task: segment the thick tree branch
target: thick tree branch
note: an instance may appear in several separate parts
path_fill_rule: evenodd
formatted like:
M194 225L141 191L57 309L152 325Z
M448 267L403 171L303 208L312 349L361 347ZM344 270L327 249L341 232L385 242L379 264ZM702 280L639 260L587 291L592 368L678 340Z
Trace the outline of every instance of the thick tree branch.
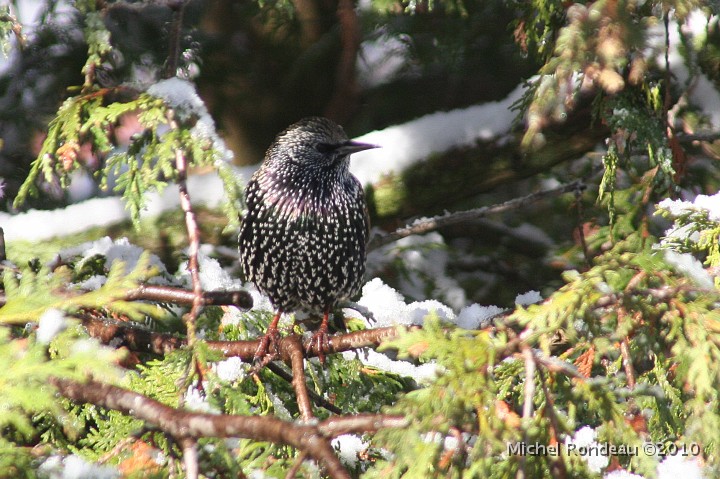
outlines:
M407 421L404 417L367 414L343 418L331 418L315 424L302 424L264 416L215 415L174 409L148 397L126 389L92 380L82 383L66 379L52 378L51 382L65 398L78 402L89 403L128 414L164 431L182 443L183 440L210 437L237 437L292 446L312 458L325 468L331 478L350 478L330 445L330 439L342 434L372 432L388 427L406 427Z
M84 315L81 319L89 334L105 343L121 341L121 345L133 351L166 354L187 345L187 339L170 334L153 332L136 326L131 323L121 323L104 321L92 316ZM331 354L367 347L376 347L385 341L395 339L403 328L399 326L393 326L339 334L330 336L329 343L326 353ZM212 349L221 352L228 357L235 356L247 361L252 361L260 340L228 341L207 341L207 345ZM292 349L291 343L299 340L300 336L294 334L280 338L278 347L282 354ZM302 348L304 352L304 357L313 357L314 353L308 349L312 338L302 338ZM411 327L407 330L411 330L418 327ZM290 358L289 354L282 359Z

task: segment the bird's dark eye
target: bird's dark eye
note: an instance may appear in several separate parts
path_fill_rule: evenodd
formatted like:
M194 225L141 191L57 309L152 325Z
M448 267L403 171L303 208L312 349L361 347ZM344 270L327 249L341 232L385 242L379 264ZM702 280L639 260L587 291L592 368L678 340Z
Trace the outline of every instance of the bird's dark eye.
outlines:
M333 151L337 148L337 145L326 143L318 143L315 145L315 149L319 152L323 154L325 154L329 153Z

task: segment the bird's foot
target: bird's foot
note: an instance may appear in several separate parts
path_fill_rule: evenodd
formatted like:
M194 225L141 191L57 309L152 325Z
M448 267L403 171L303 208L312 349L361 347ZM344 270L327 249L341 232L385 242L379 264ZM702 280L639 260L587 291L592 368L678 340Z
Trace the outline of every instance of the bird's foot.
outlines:
M322 364L325 364L325 354L329 349L329 338L327 325L323 324L318 331L314 333L307 348L307 353L314 353L319 359Z
M253 358L254 370L258 371L279 356L279 349L280 335L277 329L269 329L260 341Z

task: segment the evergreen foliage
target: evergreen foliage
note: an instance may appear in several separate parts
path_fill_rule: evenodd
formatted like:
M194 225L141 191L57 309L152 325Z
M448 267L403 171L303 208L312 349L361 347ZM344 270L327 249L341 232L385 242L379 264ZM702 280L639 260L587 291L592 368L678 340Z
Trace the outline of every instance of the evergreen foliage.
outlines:
M675 80L662 61L664 44L650 41L657 32L669 39L672 21L681 26L693 13L705 17L707 36L693 37L678 26L683 56L690 72L702 70L719 85L717 48L711 40L719 27L717 5L699 0L656 1L602 0L586 4L536 0L506 3L517 13L514 35L521 48L544 63L518 107L525 122L523 145L528 156L544 141L544 131L582 103L591 104L595 121L610 131L596 166L602 177L589 177L590 192L577 200L603 205L582 244L555 248L551 254L566 261L563 283L538 304L516 307L469 331L444 320L440 310L423 315L421 327L400 327L377 349L412 366L435 364L435 375L424 381L366 364L367 349L302 360L303 377L293 377L292 359L257 370L228 353L227 343L256 340L272 318L271 310L206 305L198 311L179 301L135 299L138 289L155 281L166 287L187 286L182 273L161 275L147 250L135 260L112 261L106 253L86 258L77 250L48 265L3 263L0 325L0 477L61 477L50 472L52 460L76 458L110 467L90 470L114 477L180 477L188 472L193 449L201 477L284 477L293 469L300 477L325 477L331 474L294 446L265 437L173 436L162 421L143 420L137 410L125 410L114 395L106 404L72 401L58 393L63 380L82 385L94 379L125 391L159 403L206 425L212 417L278 418L287 431L339 417L369 414L406 418L405 427L369 427L354 436L361 449L348 452L347 442L332 442L352 478L488 478L599 477L618 468L653 478L664 456L683 456L705 466L707 478L720 473L720 207L702 195L692 203L672 199L682 190L698 192L717 184L716 167L692 163L681 133L709 122L686 102L688 85ZM84 144L101 160L93 175L100 189L121 194L138 229L147 194L186 180L178 171L179 155L193 168L214 168L224 184L229 231L238 222L242 188L207 111L188 79L172 78L149 85L101 85L98 75L116 48L104 16L104 2L73 2L83 20L87 57L81 72L85 83L71 91L47 126L47 135L14 202L16 209L50 183L66 189L73 173L85 167L78 159ZM372 1L373 14L390 22L419 15L479 20L469 1ZM407 260L404 247L376 273L392 276L428 297L437 294L441 278ZM96 320L104 325L136 331L164 344L165 350L94 339L85 326ZM596 443L631 451L593 456L567 452L585 427L592 428ZM296 2L258 2L267 22L294 22ZM113 136L123 117L135 116L143 129L124 146ZM0 38L17 35L15 21L5 9L0 10ZM512 453L512 445L560 447L560 454ZM312 420L304 425L298 382L310 390ZM424 256L446 245L426 242L412 250ZM346 321L353 332L369 331L361 320ZM185 341L187 324L197 329L197 342ZM662 218L673 221L666 233L658 225ZM201 269L220 265L213 259L202 262ZM287 335L303 333L298 324Z

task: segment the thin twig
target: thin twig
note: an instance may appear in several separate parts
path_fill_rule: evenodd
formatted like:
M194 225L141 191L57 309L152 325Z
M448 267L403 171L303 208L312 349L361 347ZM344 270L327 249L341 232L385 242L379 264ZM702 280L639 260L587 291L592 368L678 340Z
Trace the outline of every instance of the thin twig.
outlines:
M522 417L523 435L523 440L527 445L528 441L528 432L530 428L530 421L532 420L533 406L533 399L535 395L535 359L531 348L526 345L521 345L522 354L525 359L525 396L523 402L523 413ZM526 479L525 468L527 461L525 455L520 457L520 466L515 475L515 479Z
M624 370L626 374L628 387L630 390L634 389L636 382L635 378L636 374L632 362L632 358L630 354L629 346L629 342L627 336L620 342L620 348Z
M188 264L194 296L190 312L185 315L185 321L187 329L188 345L193 346L196 339L196 321L203 303L203 293L200 281L198 254L200 246L200 232L192 206L187 185L188 162L185 152L182 148L176 148L175 155L177 177L176 181L179 189L180 206L184 214L189 243L188 252ZM168 122L171 129L178 129L178 125L174 118L173 111L168 110Z
M535 378L536 364L532 349L528 345L523 345L521 349L525 364L524 400L523 405L522 422L524 433L523 439L526 445L529 439L529 430L533 412L533 405L535 389ZM526 476L526 455L520 457L520 466L517 471L516 475L516 479L524 479Z
M285 476L285 479L294 479L296 476L299 470L306 458L307 454L302 450L298 455L292 467L288 471Z
M533 412L533 408L535 388L535 378L536 364L532 349L528 346L524 346L522 349L525 365L525 375L524 394L523 413L522 417L524 424L526 427L532 416Z
M4 233L4 231L0 226L0 262L7 260L6 251Z
M697 141L704 142L712 142L720 140L720 132L709 132L707 133L695 133L691 134L687 133L680 133L676 134L678 141L682 143L689 143Z
M590 255L586 239L584 227L584 211L582 199L582 191L579 187L575 192L575 203L576 207L578 224L577 225L578 235L585 261L586 267L590 268Z
M486 216L520 208L534 202L544 199L561 195L565 193L585 189L582 181L578 180L552 189L545 190L522 197L513 199L500 204L436 216L418 221L414 223L398 229L391 233L380 236L376 236L368 243L368 250L373 250L408 236L416 234L424 234L448 226L473 221Z
M328 401L311 389L307 388L307 391L310 398L317 406L322 407L334 414L343 414L343 411L333 404ZM274 362L270 362L267 366L269 370L289 383L292 383L293 379L293 375L285 370L282 366Z
M134 289L128 291L124 297L118 299L126 301L135 301L139 300L182 305L192 305L195 298L195 291L175 287L140 284ZM233 290L229 291L208 291L202 293L202 306L234 306L241 309L248 310L252 308L253 303L251 294L244 290ZM80 290L69 289L62 290L62 294L70 297L84 293ZM5 305L6 297L0 292L0 306ZM2 237L0 233L0 251L2 248ZM0 265L0 269L7 269L6 265Z

